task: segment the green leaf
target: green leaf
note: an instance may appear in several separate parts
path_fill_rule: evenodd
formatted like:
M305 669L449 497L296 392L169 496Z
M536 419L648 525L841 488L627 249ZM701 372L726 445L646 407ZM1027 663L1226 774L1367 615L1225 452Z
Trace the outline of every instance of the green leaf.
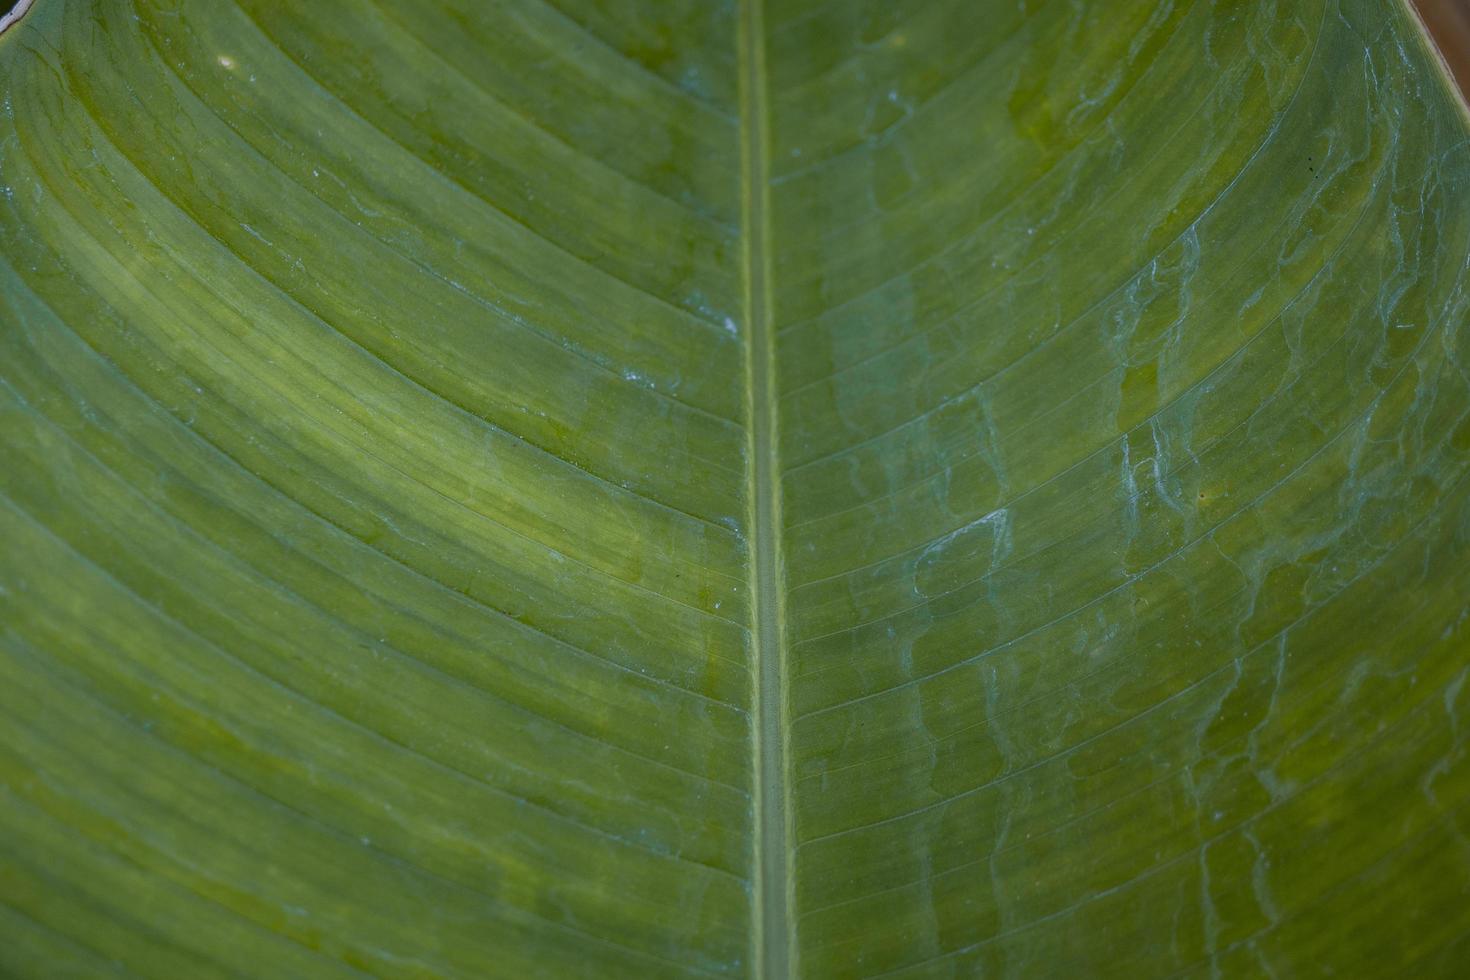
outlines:
M15 977L384 977L1454 975L1470 958L1470 137L1465 115L1401 0L790 0L330 0L37 0L0 42L0 971Z

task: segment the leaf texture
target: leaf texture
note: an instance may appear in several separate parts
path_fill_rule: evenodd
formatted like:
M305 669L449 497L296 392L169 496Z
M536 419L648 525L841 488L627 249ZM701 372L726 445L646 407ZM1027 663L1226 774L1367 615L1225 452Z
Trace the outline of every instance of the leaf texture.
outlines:
M0 974L21 977L797 977L1454 975L1470 957L1470 277L1470 134L1464 114L1400 0L789 0L39 1L0 43Z

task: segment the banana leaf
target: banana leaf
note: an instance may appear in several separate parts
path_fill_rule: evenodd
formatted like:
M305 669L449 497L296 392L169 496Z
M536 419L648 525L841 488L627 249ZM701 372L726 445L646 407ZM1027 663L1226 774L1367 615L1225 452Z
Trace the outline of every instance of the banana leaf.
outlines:
M1470 957L1470 134L1463 106L1401 0L33 0L0 38L0 975L24 978L853 977L1459 976Z

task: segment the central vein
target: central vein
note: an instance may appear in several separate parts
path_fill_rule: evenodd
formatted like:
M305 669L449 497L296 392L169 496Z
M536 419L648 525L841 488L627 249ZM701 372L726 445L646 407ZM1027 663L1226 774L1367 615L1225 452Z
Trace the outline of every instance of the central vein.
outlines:
M781 555L781 496L773 330L771 322L769 201L767 171L769 142L762 0L744 0L739 31L742 174L742 210L747 442L747 516L754 669L753 713L754 827L753 837L754 903L751 956L754 975L765 980L785 980L794 974L794 939L790 915L792 887L787 771L783 569Z

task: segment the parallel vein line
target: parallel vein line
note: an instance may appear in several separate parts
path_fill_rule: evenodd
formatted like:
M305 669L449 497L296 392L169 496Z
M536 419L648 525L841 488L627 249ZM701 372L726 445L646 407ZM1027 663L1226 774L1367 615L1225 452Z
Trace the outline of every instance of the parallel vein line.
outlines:
M169 419L175 435L198 441L207 452L215 453L244 478L256 483L290 507L296 508L325 529L397 567L434 589L446 593L453 601L460 602L491 620L547 641L577 658L585 658L681 696L687 696L715 707L744 715L747 711L742 707L676 684L666 679L639 671L630 666L578 645L558 635L515 616L433 576L400 557L367 540L330 517L309 506L249 466L195 428L186 425L135 380L120 369L115 362L67 324L53 308L22 279L17 271L0 259L0 270L8 270L36 301L47 308L55 322L64 326L100 365L162 416Z
M199 647L281 692L287 698L310 707L324 716L405 753L429 769L483 788L488 794L544 815L548 819L662 861L671 862L739 881L745 880L731 872L679 854L666 854L613 832L595 826L548 806L526 798L414 747L365 722L356 719L284 682L222 647L130 586L12 498L0 494L0 509L8 509L61 549L70 554L134 603L147 616L168 629L176 630L200 642ZM107 645L89 628L88 637L99 640L98 647Z
M544 541L532 534L518 530L454 497L428 482L425 478L406 470L365 446L358 446L360 455L368 457L412 483L435 495L450 505L484 521L488 524L502 530L510 537L522 540L588 570L589 574L608 579L641 594L646 594L687 609L703 619L719 622L732 622L708 610L663 593L654 588L624 579L575 555L565 553L560 547ZM154 186L161 198L167 201L206 235L239 259L243 267L279 293L290 303L300 309L369 359L438 400L478 420L487 426L577 469L591 477L612 487L616 485L562 457L525 441L408 375L361 344L302 303L248 263L227 243L219 239L211 230L200 223L197 218L180 208L163 191L152 174L137 169L140 176ZM107 246L73 214L71 208L62 195L57 194L56 198L81 228L106 251ZM98 132L110 143L115 152L136 169L138 164L112 142L110 135L100 128L102 122L92 115L92 121L99 126ZM229 301L216 293L223 307L236 316L246 317L245 312L239 310ZM244 368L227 353L206 340L201 340L207 345L244 372ZM673 511L675 509L629 490L623 491L653 504ZM41 179L47 182L46 169L33 159ZM205 280L199 279L201 284L213 294L214 290ZM707 519L686 515L708 524ZM129 275L137 281L137 274L129 271ZM258 379L264 384L270 384L264 379Z
M725 330L719 323L676 304L643 286L622 278L582 257L565 245L537 230L525 221L499 206L479 192L445 171L410 147L357 107L347 101L314 74L307 70L301 59L284 49L250 12L241 7L240 11L272 45L321 91L349 113L422 164L427 174L456 187L480 201L489 209L566 258L570 263L586 268L646 297L659 305L688 317L704 329L720 333Z
M1356 235L1378 200L1376 196L1370 198L1320 267L1255 331L1241 341L1238 347L1168 398L1156 409L1119 436L1104 443L1061 470L992 507L988 511L1004 510L1048 487L1108 451L1126 443L1132 434L1154 427L1212 381L1220 379L1232 368L1239 369L1254 346L1313 290L1350 246L1359 245ZM927 539L904 549L830 575L804 582L792 588L793 593L856 573L923 550L938 540L962 530L985 514L972 514L964 523L949 527ZM938 471L895 490L838 513L843 513L889 499L930 481L944 471ZM1016 426L1017 434L1028 432L1038 420L1051 418L1052 411ZM1237 430L1238 426L1197 448L1196 455L1206 451ZM1011 560L1001 567L1007 567L1039 554L1044 548ZM965 451L950 466L957 465L978 455L975 451ZM830 517L824 516L789 526L791 531ZM1082 393L1104 380L1105 376L1078 389ZM960 588L985 579L987 575L963 583ZM1168 476L1174 476L1182 465L1169 470ZM1129 498L1136 499L1144 493L1140 491Z
M145 736L158 741L163 751L176 756L186 764L197 764L224 782L239 788L246 794L260 798L266 805L279 808L310 827L315 827L345 843L368 847L377 859L455 889L463 890L486 899L494 898L485 891L386 849L377 841L364 846L345 828L329 823L222 769L200 756L160 738L156 732L144 731ZM573 925L560 922L534 910L511 906L511 914L514 919L595 944L658 962L671 963L666 957L600 936ZM54 682L72 689L78 698L90 703L120 726L138 730L137 724L123 715L110 703L70 681L53 675ZM21 725L36 740L54 745L55 751L68 752L68 748L29 726ZM89 836L83 828L68 822L65 827L80 835ZM230 907L219 906L255 925L260 925ZM173 853L159 850L167 859L178 860ZM706 975L715 975L697 966L689 968ZM199 895L201 899L219 904L209 896ZM192 894L200 895L195 889L188 889Z
M1440 336L1441 321L1437 321L1425 334L1369 405L1276 481L1251 500L1227 515L1194 538L1163 556L1147 567L1129 576L1122 582L1082 604L1055 617L997 646L989 648L955 663L922 676L911 678L895 685L805 713L794 721L843 709L857 703L884 696L954 671L1043 631L1125 589L1203 541L1208 540L1221 528L1250 510L1294 478L1345 436L1371 418L1384 397L1400 379L1409 365L1414 363L1430 339ZM871 621L880 622L911 610L902 610ZM1257 413L1253 413L1241 425L1247 424Z
M878 293L883 289L921 269L932 267L948 256L977 240L993 223L1019 205L1024 196L1021 192L1029 189L1038 184L1054 171L1057 166L1071 158L1074 149L1057 159L1041 174L1009 194L1007 203L999 210L968 231L961 232L962 237L953 238L938 250L928 255L915 264L895 271L886 278L826 308L814 315L784 325L780 331L783 336L790 331L807 328ZM1308 72L1316 59L1317 49L1316 45L1302 64L1303 75L1298 81L1289 102L1294 102ZM1148 88L1144 82L1152 71L1152 64L1138 85L1124 95L1112 112L1116 111L1128 96ZM1283 109L1276 116L1278 125L1289 109ZM1171 142L1182 128L1182 124L1166 142ZM1017 276L1031 267L1029 263L1026 267L1016 270ZM1085 146L1087 138L1085 134L1077 146ZM882 355L887 350L869 356L863 360ZM1218 83L1209 90L1214 93L1219 87ZM1327 18L1324 9L1323 22Z
M333 629L340 629L365 643L371 640L369 634L312 598L292 588L246 559L220 545L187 522L162 508L91 451L41 409L20 395L5 377L0 376L0 391L9 392L16 402L107 477L116 480L127 496L202 552L214 554L233 571ZM380 643L381 649L388 651L407 668L499 705L524 720L545 723L579 741L587 741L639 760L652 766L748 796L745 789L709 774L688 770L573 727L555 717L522 705L487 688L450 672L392 643Z

